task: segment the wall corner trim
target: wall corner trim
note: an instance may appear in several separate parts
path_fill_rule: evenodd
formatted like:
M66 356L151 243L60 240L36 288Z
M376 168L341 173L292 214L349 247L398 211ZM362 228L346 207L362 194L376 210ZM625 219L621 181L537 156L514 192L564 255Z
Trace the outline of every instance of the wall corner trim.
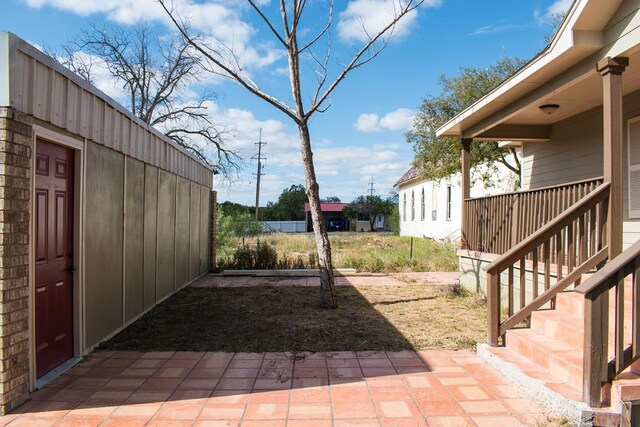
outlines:
M10 92L9 69L9 62L10 50L9 45L10 37L9 33L0 31L0 107L10 107Z

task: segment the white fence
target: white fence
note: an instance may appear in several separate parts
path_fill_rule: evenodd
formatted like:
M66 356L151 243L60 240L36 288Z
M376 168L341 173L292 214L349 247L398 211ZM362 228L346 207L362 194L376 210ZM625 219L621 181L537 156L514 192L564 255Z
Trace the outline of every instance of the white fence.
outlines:
M261 225L264 232L274 232L293 233L306 232L305 221L261 221Z

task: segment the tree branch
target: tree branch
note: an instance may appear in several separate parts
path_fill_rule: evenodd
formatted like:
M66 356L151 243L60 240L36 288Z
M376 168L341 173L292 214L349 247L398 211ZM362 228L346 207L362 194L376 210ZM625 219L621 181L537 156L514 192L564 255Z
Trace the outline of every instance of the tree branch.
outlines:
M159 2L180 33L189 44L215 65L222 69L234 80L250 92L272 105L297 122L299 122L294 110L287 104L275 97L270 95L251 84L236 71L232 69L210 53L203 49L188 33L183 23L178 21L173 12L168 9L166 5L166 0L159 0Z
M369 40L354 56L351 60L344 68L323 94L310 108L306 114L307 119L316 111L335 89L346 76L351 71L367 63L377 56L381 50L374 53L367 59L361 61L362 56L373 47L375 43L387 33L391 29L407 14L414 10L422 4L425 0L407 0L406 4L402 5L401 10L395 15L393 20L379 32L374 36L369 38ZM389 42L387 41L384 46Z

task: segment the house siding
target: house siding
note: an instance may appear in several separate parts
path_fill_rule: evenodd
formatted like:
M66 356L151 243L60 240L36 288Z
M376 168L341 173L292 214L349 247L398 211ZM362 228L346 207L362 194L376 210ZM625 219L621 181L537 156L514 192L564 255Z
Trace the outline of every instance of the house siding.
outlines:
M598 107L560 122L552 126L551 138L549 142L527 143L523 146L522 177L523 189L533 189L603 176L603 116L602 107ZM640 115L640 91L625 96L623 105L625 121L624 126L623 175L623 210L624 214L623 239L625 248L640 239L640 219L630 219L628 205L628 143L626 121Z
M426 237L436 239L448 239L454 241L459 240L462 214L462 193L459 173L437 182L437 194L436 198L437 216L435 220L432 219L433 201L433 191L434 181L422 179L399 185L400 236ZM480 172L476 170L472 171L472 187L470 191L471 197L480 197L514 191L517 176L502 165L498 165L498 174L492 178L493 185L487 186L479 177ZM450 184L451 188L451 214L450 219L446 219L447 209L447 188ZM421 193L424 188L425 195L425 219L421 220ZM415 197L415 212L412 221L411 206L411 194L413 190ZM403 202L406 195L406 216L403 211Z

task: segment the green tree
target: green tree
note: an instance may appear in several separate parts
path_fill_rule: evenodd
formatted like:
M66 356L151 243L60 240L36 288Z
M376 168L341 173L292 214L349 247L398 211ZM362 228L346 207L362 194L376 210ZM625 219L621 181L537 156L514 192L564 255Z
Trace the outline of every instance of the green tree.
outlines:
M451 175L461 170L460 154L461 150L460 142L457 138L437 137L435 133L438 128L495 87L519 69L525 61L514 58L504 58L488 68L461 68L457 76L450 77L444 75L440 77L441 93L436 96L430 96L423 100L419 113L415 116L413 130L408 132L406 136L409 143L413 144L415 153L414 164L423 167L425 178L437 180ZM499 148L497 142L483 141L474 141L471 150L471 167L481 164L494 165L499 161L515 174L520 174L520 163L516 150L512 148ZM494 168L489 167L482 179L489 180Z
M363 216L368 217L370 224L371 230L375 232L375 220L378 215L390 215L393 211L395 205L391 200L383 198L379 196L359 196L346 207L343 210L345 216L350 217L356 213Z
M340 203L341 201L342 200L338 197L336 196L330 196L328 197L320 200L323 202L328 203Z
M292 185L281 193L276 203L269 202L265 208L261 208L260 215L261 220L287 221L304 220L304 205L307 200L306 190L303 185Z

